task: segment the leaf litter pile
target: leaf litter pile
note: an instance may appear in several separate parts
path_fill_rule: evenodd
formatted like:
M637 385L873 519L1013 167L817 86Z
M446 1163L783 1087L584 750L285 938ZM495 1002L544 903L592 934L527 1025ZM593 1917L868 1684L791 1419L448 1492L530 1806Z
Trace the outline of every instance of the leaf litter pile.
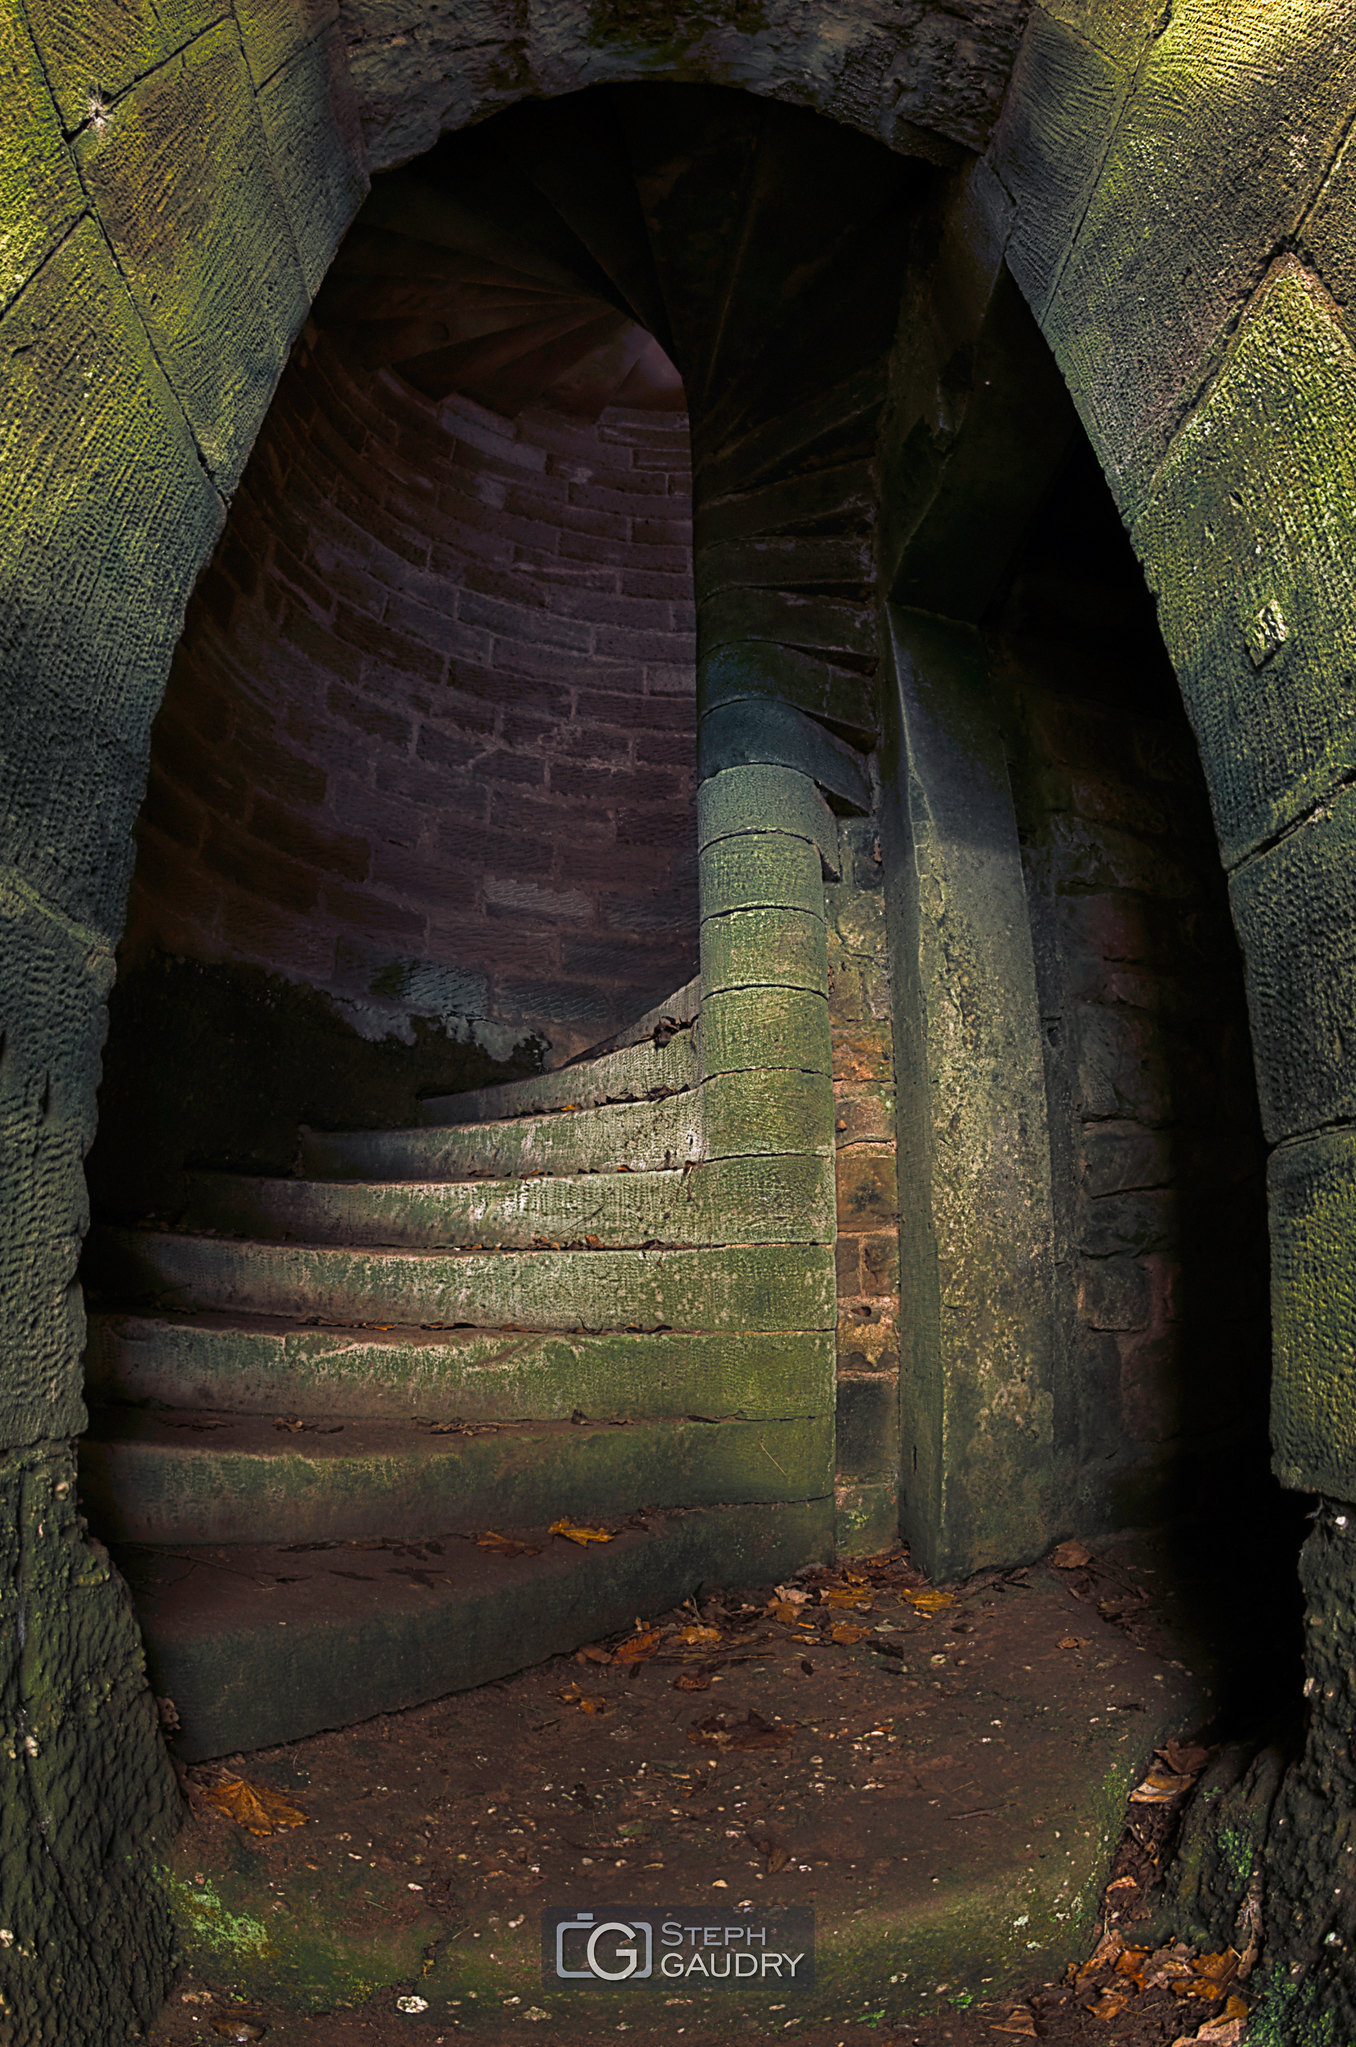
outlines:
M394 1953L437 1953L493 1924L531 1928L542 1906L632 1897L731 1906L813 1905L822 1930L855 1914L936 1901L938 1885L1059 1860L1081 1808L1074 1759L1087 1742L1125 1739L1141 1767L1103 1897L1099 1937L1083 1962L1045 1971L1034 1954L1025 1990L997 1996L980 1983L923 1983L902 2009L875 2000L835 2018L729 2012L714 2032L696 2011L628 2008L617 2029L700 2047L730 2040L911 2041L922 2047L1000 2047L1004 2039L1048 2040L1052 2047L1240 2047L1253 1953L1136 1945L1171 1830L1208 1751L1172 1740L1151 1754L1138 1721L1175 1684L1183 1725L1208 1719L1208 1687L1183 1669L1157 1625L1151 1566L1066 1543L1031 1570L983 1574L950 1590L929 1587L903 1552L807 1572L758 1591L701 1591L677 1609L495 1684L277 1749L184 1770L190 1813L176 1861L188 1885L249 1866L263 1899L307 1889L340 1935L389 1939ZM298 2015L224 1976L181 1984L152 2035L159 2047L227 2037L377 2047L400 2041L549 2039L561 2047L596 2047L600 2035L542 1992L506 1997L495 2014L437 1991L426 1963L372 1997L340 1998L324 2017ZM561 1522L550 1534L582 1544L609 1540L609 1530ZM540 1546L488 1532L481 1545L507 1558Z

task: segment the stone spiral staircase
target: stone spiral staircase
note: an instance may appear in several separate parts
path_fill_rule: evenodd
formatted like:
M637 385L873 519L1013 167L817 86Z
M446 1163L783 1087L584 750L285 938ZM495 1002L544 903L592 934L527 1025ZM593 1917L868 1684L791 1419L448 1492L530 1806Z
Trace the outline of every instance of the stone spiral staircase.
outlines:
M838 814L868 811L873 731L872 454L899 294L890 261L930 171L792 110L712 88L614 88L489 125L468 171L456 136L421 166L418 206L395 179L375 192L317 307L317 318L441 389L477 387L507 407L551 389L549 343L525 303L516 382L485 383L487 358L432 330L469 277L450 257L512 247L610 300L681 365L693 424L699 650L700 979L608 1049L542 1077L430 1103L417 1130L304 1134L293 1177L197 1173L173 1228L97 1228L85 1264L92 1306L82 1498L133 1586L157 1692L173 1701L187 1758L258 1747L483 1681L675 1602L704 1580L763 1582L830 1553L833 1541L834 1133L823 876L838 873ZM561 1518L605 1525L610 1541L580 1545L549 1530Z

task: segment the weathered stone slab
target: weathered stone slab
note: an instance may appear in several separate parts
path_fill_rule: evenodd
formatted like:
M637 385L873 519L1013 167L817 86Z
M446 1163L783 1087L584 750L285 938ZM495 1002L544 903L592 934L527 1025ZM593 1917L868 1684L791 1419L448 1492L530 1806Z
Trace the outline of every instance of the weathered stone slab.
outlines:
M306 46L321 40L324 31L338 20L339 10L338 0L233 0L233 7L253 84L258 88L273 77Z
M1344 1129L1284 1144L1273 1155L1269 1165L1274 1361L1272 1427L1275 1472L1283 1485L1356 1501L1356 1133Z
M371 1250L249 1243L218 1238L98 1228L91 1233L86 1250L88 1282L105 1295L128 1304L150 1301L166 1309L250 1314L352 1324L602 1331L606 1329L807 1330L833 1327L835 1309L832 1247L828 1244L666 1251L448 1253L422 1250Z
M46 79L21 13L11 6L0 21L0 94L7 113L0 135L0 313L6 307L85 208L85 200Z
M1054 1527L1053 1226L1042 1034L1022 860L1001 732L992 713L979 633L916 614L892 611L896 699L883 785L893 794L882 820L892 944L895 1054L900 1077L927 1074L927 1088L901 1084L897 1097L900 1288L909 1308L902 1370L904 1438L900 1523L930 1573L944 1577L1040 1553Z
M779 765L809 776L847 809L863 814L871 808L871 791L862 755L789 703L740 701L721 704L702 717L698 729L699 774L703 780L729 769L754 764Z
M206 1172L190 1175L184 1225L258 1240L285 1237L312 1244L422 1247L430 1249L503 1247L596 1250L627 1246L818 1242L832 1237L832 1209L822 1165L816 1158L794 1156L730 1157L667 1172L605 1172L557 1178L386 1183L268 1178Z
M331 1433L280 1433L270 1420L232 1420L204 1441L166 1419L121 1410L102 1413L80 1448L81 1497L94 1525L105 1541L171 1544L397 1539L498 1527L546 1526L557 1517L608 1519L641 1510L821 1498L832 1484L832 1417L709 1421L677 1419L608 1423L509 1424L466 1435L437 1434L406 1424L354 1421Z
M1356 339L1356 329L1353 325L1353 307L1356 303L1356 135L1349 134L1313 207L1303 223L1302 242L1328 291L1341 303L1349 333Z
M1159 618L1198 739L1224 858L1231 865L1320 800L1356 761L1356 352L1331 303L1292 259L1277 264L1242 326L1220 380L1178 436L1133 536L1159 600Z
M1244 954L1252 1035L1264 1129L1271 1142L1356 1116L1356 1048L1352 1041L1352 1019L1356 1011L1356 791L1347 788L1322 813L1243 865L1231 879L1231 900Z
M314 296L369 184L341 34L335 29L299 52L258 91L258 106L309 296Z
M754 588L721 588L698 599L698 630L703 650L753 640L815 649L826 655L874 659L876 644L874 612L869 604L796 589Z
M701 928L702 983L709 996L728 988L769 984L827 993L825 927L822 918L803 911L747 909L703 920Z
M72 5L69 0L25 0L25 11L68 133L74 131L91 118L91 102L106 105L222 18L216 0L114 0L115 5Z
M132 853L130 829L144 784L147 738L188 592L219 531L223 511L98 229L88 221L72 232L0 323L0 373L8 398L0 419L0 669L11 685L0 696L0 849L61 912L112 933L119 926Z
M699 886L702 915L709 918L740 909L777 907L800 910L818 918L824 914L824 889L817 847L807 841L782 832L772 831L723 838L703 847L699 855Z
M709 1075L701 1090L705 1156L711 1158L792 1152L828 1157L833 1151L833 1101L822 1074L767 1066L763 1069Z
M1042 321L1124 510L1138 509L1177 424L1219 360L1236 317L1318 190L1348 125L1356 87L1356 16L1350 0L1277 9L1269 0L1195 0L1175 11L1145 52L1069 256Z
M740 1073L759 1068L790 1068L827 1076L833 1071L828 1004L824 993L792 987L762 986L713 991L704 998L700 1035L703 1074Z
M333 1555L240 1550L241 1576L193 1566L185 1588L181 1558L170 1572L141 1577L137 1595L155 1689L175 1699L185 1726L176 1751L189 1758L253 1749L486 1682L630 1624L636 1615L665 1612L704 1583L768 1584L832 1553L832 1500L714 1507L654 1518L646 1530L623 1529L614 1542L585 1551L564 1540L549 1541L537 1557L499 1558L457 1543L449 1545L432 1588L398 1575L380 1552L371 1553L366 1583L335 1575ZM267 1584L271 1628L260 1628L259 1580ZM277 1625L287 1620L287 1657L279 1656Z
M875 578L869 532L862 531L845 534L791 534L759 536L707 544L693 560L699 596L730 588L808 589L821 582L832 585L859 584L868 588Z
M854 519L869 527L878 500L871 462L857 460L770 484L724 498L699 503L694 517L697 554L710 542L758 536L828 521L840 529Z
M133 298L192 426L204 460L223 490L230 491L239 475L310 300L233 21L207 32L117 103L101 126L87 128L76 142L78 161Z
M298 1327L278 1320L231 1320L218 1316L166 1317L117 1313L91 1315L86 1370L90 1398L96 1402L303 1416L478 1421L569 1420L575 1415L619 1420L686 1415L763 1417L827 1412L833 1399L834 1347L830 1334L785 1332L543 1334L497 1330L442 1332Z
M308 1177L377 1180L454 1180L476 1173L500 1176L534 1173L614 1172L619 1163L640 1171L659 1171L694 1161L702 1155L700 1094L689 1088L658 1101L615 1104L541 1116L408 1130L302 1133L301 1167Z
M616 1102L644 1100L654 1088L682 1089L691 1086L697 1078L697 1052L691 1032L679 1032L662 1045L644 1043L527 1078L454 1095L428 1097L421 1105L421 1120L430 1125L473 1122L602 1106Z

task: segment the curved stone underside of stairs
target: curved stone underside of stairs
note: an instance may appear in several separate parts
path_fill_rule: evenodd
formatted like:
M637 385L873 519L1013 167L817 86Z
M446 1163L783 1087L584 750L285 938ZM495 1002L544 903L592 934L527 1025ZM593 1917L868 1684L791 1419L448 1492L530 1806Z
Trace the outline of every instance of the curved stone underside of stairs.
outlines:
M491 271L494 265L635 325L681 368L693 431L699 667L700 978L620 1041L567 1069L426 1105L419 1129L305 1134L290 1178L198 1173L173 1227L95 1230L85 1266L92 1304L83 1499L133 1585L157 1692L174 1700L187 1757L258 1747L481 1682L672 1604L703 1582L766 1582L832 1551L835 1280L833 1106L823 877L838 872L838 814L868 811L874 722L873 456L907 223L933 172L796 110L713 89L634 86L526 109L378 184L317 305L317 319L429 390L466 389L504 409L559 392L558 377L607 378ZM455 323L480 288L500 296L496 363ZM582 1547L548 1531L561 1518L606 1525L612 1540Z

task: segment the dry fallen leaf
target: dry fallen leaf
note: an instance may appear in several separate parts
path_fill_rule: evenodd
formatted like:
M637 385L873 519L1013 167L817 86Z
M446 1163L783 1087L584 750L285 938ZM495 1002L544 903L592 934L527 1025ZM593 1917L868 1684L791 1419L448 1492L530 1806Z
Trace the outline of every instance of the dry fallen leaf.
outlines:
M227 2015L212 2018L209 2022L210 2030L220 2038L230 2042L247 2043L263 2040L267 2029L262 2022Z
M1205 2047L1237 2047L1241 2040L1244 2021L1242 2017L1236 2016L1231 2018L1222 2015L1218 2018L1207 2022L1200 2027L1194 2037L1196 2043L1205 2043Z
M1096 2002L1085 2007L1095 2019L1109 2021L1119 2015L1131 2001L1134 1992L1128 1990L1112 1989L1103 1992Z
M829 1586L821 1593L821 1605L837 1608L848 1608L859 1611L869 1610L871 1603L869 1596L860 1589L847 1586Z
M1124 1949L1125 1943L1122 1935L1113 1928L1104 1932L1092 1954L1078 1969L1077 1974L1080 1980L1100 1969L1110 1966Z
M1210 1751L1203 1747L1169 1740L1156 1752L1169 1768L1182 1775L1193 1776L1199 1773L1209 1758Z
M1139 1887L1137 1878L1130 1875L1124 1875L1111 1881L1107 1886L1108 1894L1127 1889L1135 1889Z
M800 1607L787 1601L773 1601L768 1610L774 1618L787 1624L795 1624L800 1618Z
M790 1584L776 1586L775 1591L776 1597L783 1602L798 1606L806 1603L809 1597L807 1590L802 1587Z
M1062 1650L1077 1650L1089 1646L1089 1639L1069 1635L1059 1640L1058 1647Z
M1001 2022L991 2023L990 2030L1032 2039L1039 2038L1033 2013L1025 2005L1014 2008Z
M701 1644L718 1642L722 1640L721 1629L703 1624L689 1624L679 1630L678 1639L686 1645L694 1646Z
M535 1555L540 1553L541 1545L529 1543L501 1535L493 1531L488 1531L476 1538L476 1547L506 1556Z
M204 1801L257 1837L266 1837L283 1830L306 1824L307 1814L282 1793L232 1775L224 1775L203 1789Z
M615 1538L608 1530L575 1523L564 1517L551 1524L549 1532L582 1545L608 1542Z
M581 1694L578 1700L578 1704L581 1710L587 1714L597 1715L605 1713L608 1709L608 1701L605 1696Z
M850 1645L860 1642L870 1634L871 1630L863 1626L840 1622L833 1625L830 1631L831 1638L835 1643Z
M613 1660L611 1652L597 1644L586 1645L576 1652L575 1658L576 1662L586 1662L601 1665L610 1664Z
M711 1685L711 1677L695 1670L681 1673L673 1680L673 1688L683 1691L695 1692L707 1690Z
M904 1595L917 1611L931 1613L951 1607L957 1603L955 1595L944 1591L928 1590L907 1590Z
M1194 1781L1194 1777L1177 1772L1157 1759L1150 1767L1144 1778L1130 1793L1131 1803L1160 1804L1171 1803L1184 1794Z
M637 1633L618 1646L615 1652L615 1662L623 1664L639 1663L653 1655L661 1640L661 1630L653 1629Z
M1068 1539L1057 1546L1051 1554L1050 1562L1058 1569L1067 1570L1082 1568L1092 1561L1092 1555L1085 1545L1076 1539Z

